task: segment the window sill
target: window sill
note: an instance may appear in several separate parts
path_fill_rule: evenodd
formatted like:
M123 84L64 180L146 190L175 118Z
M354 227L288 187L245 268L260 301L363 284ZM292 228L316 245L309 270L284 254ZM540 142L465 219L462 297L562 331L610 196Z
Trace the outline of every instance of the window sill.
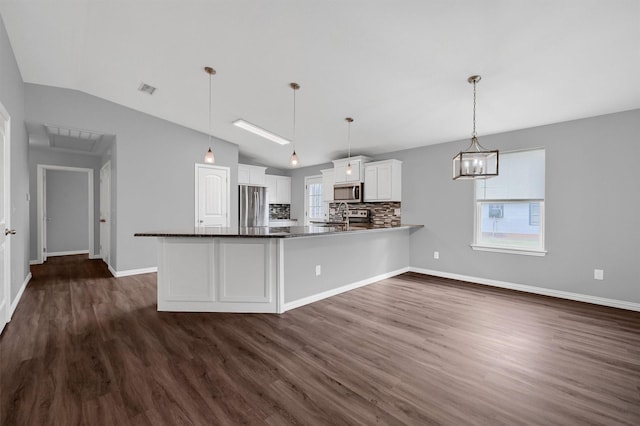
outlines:
M516 248L509 248L489 246L479 245L475 244L471 244L471 249L478 251L484 251L501 253L522 255L535 256L545 256L547 252L546 250L518 249Z

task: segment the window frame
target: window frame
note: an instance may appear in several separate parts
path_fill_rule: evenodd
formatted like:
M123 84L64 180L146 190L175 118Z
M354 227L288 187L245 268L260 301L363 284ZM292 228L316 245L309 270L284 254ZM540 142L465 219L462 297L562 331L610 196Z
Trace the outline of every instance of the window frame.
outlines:
M545 239L546 231L546 218L545 209L546 193L544 199L486 199L478 200L477 191L478 186L474 184L474 218L473 241L470 245L472 250L534 256L545 256L547 252ZM482 206L485 204L508 204L510 203L539 203L540 207L539 215L540 239L540 245L536 248L522 248L501 244L494 244L480 243L479 234L482 230ZM505 154L532 151L545 148L534 148L525 150L505 152ZM545 187L546 185L546 175L545 177ZM530 206L529 208L529 216L530 214Z

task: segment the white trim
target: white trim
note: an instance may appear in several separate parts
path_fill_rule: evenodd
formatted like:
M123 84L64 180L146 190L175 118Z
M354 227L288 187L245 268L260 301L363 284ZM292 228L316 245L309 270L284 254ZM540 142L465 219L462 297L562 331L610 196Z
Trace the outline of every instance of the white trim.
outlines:
M118 271L114 270L111 265L107 265L109 270L115 278L119 278L128 276L137 275L141 274L154 273L158 271L158 267L153 267Z
M495 280L444 272L414 267L408 269L413 272L464 281L479 284L502 288L565 299L612 307L634 311L640 311L640 303L631 302L588 295L538 287Z
M537 256L545 256L547 252L546 250L542 250L520 249L516 248L496 247L489 246L476 244L470 244L471 248L476 251L481 251L502 253L522 255Z
M11 126L11 116L2 103L0 103L0 119L4 134L2 171L3 175L3 207L4 211L0 212L0 216L4 217L4 224L6 228L11 229ZM11 291L11 262L12 238L5 238L4 243L3 272L4 276L2 281L4 282L3 297L3 307L9 307ZM4 316L0 316L1 331L10 320L11 315L11 311L5 309ZM5 229L0 229L1 233Z
M39 265L43 263L44 262L41 262L37 260L29 260L29 265Z
M284 304L284 311L286 311L306 305L327 298L361 287L410 271L410 267L406 267L397 270L382 274L362 280L320 293L290 302Z
M89 257L89 259L93 260L97 259L101 259L103 258L99 255L101 254L90 254Z
M95 255L94 248L94 223L95 219L94 212L94 182L93 169L43 164L37 164L37 203L36 207L37 211L37 241L38 261L42 264L44 259L43 250L45 236L42 224L44 219L44 197L43 178L45 170L53 170L79 172L87 173L88 185L88 252L90 256ZM51 255L47 252L47 256Z
M11 304L10 309L8 313L7 321L8 323L11 319L17 307L19 302L21 299L26 288L32 277L32 273L30 272L29 272L26 277L17 294L15 299Z
M89 250L76 250L78 251L73 251L53 252L47 253L47 257L65 256L70 255L89 254Z

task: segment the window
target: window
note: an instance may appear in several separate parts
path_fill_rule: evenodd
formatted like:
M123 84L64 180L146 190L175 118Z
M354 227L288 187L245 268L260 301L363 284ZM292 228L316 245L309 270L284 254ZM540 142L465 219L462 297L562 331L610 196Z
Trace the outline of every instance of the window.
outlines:
M475 233L473 249L535 255L544 255L544 222L545 152L543 148L534 150L523 151L501 154L499 176L490 179L476 180L475 197Z
M318 221L323 220L323 192L322 177L320 176L305 177L305 204L306 216L305 224L308 225L310 221Z

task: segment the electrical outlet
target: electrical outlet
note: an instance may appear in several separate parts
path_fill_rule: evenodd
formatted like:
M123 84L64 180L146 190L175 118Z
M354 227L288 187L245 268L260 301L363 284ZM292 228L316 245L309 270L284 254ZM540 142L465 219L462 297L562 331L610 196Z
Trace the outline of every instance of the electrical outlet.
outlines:
M316 265L315 268L315 272L316 276L320 276L321 274L321 265Z
M434 259L439 259L439 251L434 251L433 256Z
M594 269L594 279L597 280L603 280L604 278L604 270L602 269Z

